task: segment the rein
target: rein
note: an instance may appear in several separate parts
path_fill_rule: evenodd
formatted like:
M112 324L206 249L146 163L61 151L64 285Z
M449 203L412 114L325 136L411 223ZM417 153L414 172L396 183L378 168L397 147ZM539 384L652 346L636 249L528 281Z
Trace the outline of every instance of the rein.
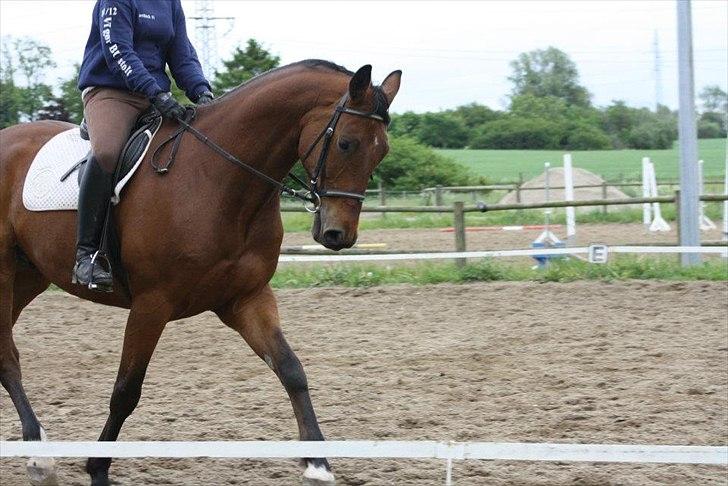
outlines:
M384 118L376 113L356 110L346 107L348 95L343 97L337 106L329 122L319 134L300 160L305 161L311 154L317 145L323 140L321 152L313 173L309 175L311 180L308 184L290 172L288 176L302 186L303 190L296 190L262 172L249 164L245 163L221 147L191 125L195 115L195 107L188 107L185 116L177 119L180 126L172 135L158 146L152 157L152 165L157 173L166 174L174 161L182 136L185 131L189 132L205 145L229 162L240 167L255 176L278 188L284 194L302 200L307 211L314 213L319 211L322 197L339 197L355 199L362 202L365 198L365 194L334 190L327 190L322 188L321 176L324 170L334 132L342 114L347 114L376 120L385 123ZM172 151L166 165L160 166L156 161L157 156L162 149L173 141Z

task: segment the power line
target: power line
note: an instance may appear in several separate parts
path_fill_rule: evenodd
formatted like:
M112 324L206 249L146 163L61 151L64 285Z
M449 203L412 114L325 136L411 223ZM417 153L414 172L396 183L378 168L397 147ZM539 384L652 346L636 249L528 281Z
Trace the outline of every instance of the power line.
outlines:
M219 17L214 16L214 9L211 0L196 0L196 16L189 17L196 22L196 34L198 45L201 51L201 58L203 70L205 75L208 80L212 79L216 68L218 59L217 50L217 36L216 25L218 20L228 20L231 29L235 17Z
M654 65L655 99L655 111L658 110L662 100L661 73L661 59L660 55L659 44L658 32L656 29L654 32L653 51L654 49Z

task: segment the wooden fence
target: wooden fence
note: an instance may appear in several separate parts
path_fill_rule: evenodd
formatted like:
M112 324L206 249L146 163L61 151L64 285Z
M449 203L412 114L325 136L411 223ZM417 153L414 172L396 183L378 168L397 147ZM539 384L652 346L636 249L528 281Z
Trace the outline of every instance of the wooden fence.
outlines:
M448 193L453 194L469 194L472 201L476 202L478 196L491 191L515 191L516 202L522 202L522 191L545 191L545 186L524 187L524 181L521 180L482 185L454 186L437 186L424 188L418 191L386 189L380 182L378 188L365 190L367 195L378 196L380 206L386 206L387 197L398 197L419 196L424 197L426 205L442 206L444 202L444 195ZM608 187L624 188L631 187L642 187L642 182L620 180L616 181L606 181L596 184L582 184L574 185L573 189L601 188L601 199L607 199ZM658 187L666 187L670 189L679 186L679 180L662 180L657 182ZM724 185L723 181L717 180L706 180L704 184L709 185ZM565 186L549 186L553 190L565 189ZM602 205L602 211L606 213L608 205Z
M679 191L676 191L674 196L667 196L612 199L604 199L569 201L559 201L532 203L488 204L481 203L471 206L467 206L461 201L457 201L451 206L442 205L430 206L365 206L360 210L365 213L449 213L453 215L454 241L455 251L467 251L466 238L465 213L502 211L507 210L517 210L576 207L622 205L653 203L679 204ZM728 200L728 195L715 194L701 195L700 200L706 202L720 202ZM296 207L282 207L281 212L307 212L301 205ZM711 245L728 246L728 242L710 242ZM457 265L464 265L465 259L457 259Z

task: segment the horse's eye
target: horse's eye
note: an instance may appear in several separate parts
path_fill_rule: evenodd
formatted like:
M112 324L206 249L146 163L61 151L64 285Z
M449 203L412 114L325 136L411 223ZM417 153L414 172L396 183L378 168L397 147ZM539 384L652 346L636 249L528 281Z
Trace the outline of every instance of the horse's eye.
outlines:
M351 145L350 141L349 141L345 139L339 139L338 144L339 148L343 151L348 151Z

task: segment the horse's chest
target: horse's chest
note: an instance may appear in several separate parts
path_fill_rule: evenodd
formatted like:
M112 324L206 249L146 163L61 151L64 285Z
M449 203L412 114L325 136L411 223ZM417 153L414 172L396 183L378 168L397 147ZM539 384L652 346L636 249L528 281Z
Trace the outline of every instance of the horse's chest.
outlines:
M226 304L232 300L259 292L269 281L275 271L275 261L270 261L262 256L254 253L248 253L237 259L232 259L220 262L199 275L195 280L187 280L188 287L185 292L181 294L186 296L183 302L179 302L178 308L181 314L188 315L195 315L210 310L214 310Z

